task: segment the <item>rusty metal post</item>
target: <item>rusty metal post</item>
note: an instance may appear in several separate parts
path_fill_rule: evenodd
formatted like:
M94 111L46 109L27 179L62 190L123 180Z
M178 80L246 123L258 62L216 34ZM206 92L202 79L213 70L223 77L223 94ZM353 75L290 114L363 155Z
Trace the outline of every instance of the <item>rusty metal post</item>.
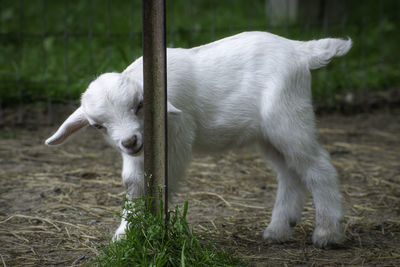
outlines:
M143 75L144 97L144 159L145 181L145 196L152 198L151 207L154 215L160 210L159 201L159 188L162 188L162 199L164 203L164 208L163 213L167 215L167 189L167 175L168 171L167 160L167 119L166 68L166 50L165 27L165 0L142 0L143 38Z

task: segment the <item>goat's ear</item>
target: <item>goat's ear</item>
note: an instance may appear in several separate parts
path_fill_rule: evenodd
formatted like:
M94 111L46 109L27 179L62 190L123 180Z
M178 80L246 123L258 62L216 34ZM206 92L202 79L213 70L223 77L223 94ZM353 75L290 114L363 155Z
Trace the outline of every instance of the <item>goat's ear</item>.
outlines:
M58 145L62 143L72 134L88 124L88 120L83 112L82 107L79 107L78 109L71 114L59 128L55 134L54 134L49 138L45 141L45 144L49 146L54 145Z
M168 101L167 104L167 111L168 115L178 115L182 113L183 112L174 106Z

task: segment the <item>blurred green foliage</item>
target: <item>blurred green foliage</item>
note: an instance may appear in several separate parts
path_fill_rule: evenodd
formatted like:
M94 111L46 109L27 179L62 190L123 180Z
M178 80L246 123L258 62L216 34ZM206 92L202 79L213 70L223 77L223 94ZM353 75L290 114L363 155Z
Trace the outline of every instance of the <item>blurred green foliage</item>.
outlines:
M74 0L70 1L34 0L2 0L0 4L0 101L4 104L16 102L40 101L49 98L56 101L67 101L78 98L92 79L101 73L111 71L121 71L128 65L141 55L141 0ZM269 31L289 38L303 40L334 36L343 37L350 36L354 42L354 46L349 55L331 64L326 68L314 72L313 82L314 98L333 104L335 94L347 91L358 92L399 87L400 81L400 56L397 50L400 42L398 13L400 9L400 1L394 0L377 1L367 0L355 0L347 1L346 16L334 23L309 22L306 15L301 16L295 25L283 25L279 27L271 27L266 15L265 0L167 0L167 43L169 47L190 47L202 44L243 31L252 30Z

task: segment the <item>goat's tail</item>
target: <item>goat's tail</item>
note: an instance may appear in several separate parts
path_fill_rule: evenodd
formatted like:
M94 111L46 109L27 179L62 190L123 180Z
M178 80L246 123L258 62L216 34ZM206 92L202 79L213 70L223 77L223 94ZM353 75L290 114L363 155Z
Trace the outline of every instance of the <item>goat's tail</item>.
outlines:
M325 39L315 40L304 42L296 42L302 55L306 57L306 60L310 69L317 69L322 67L328 64L333 57L337 57L345 55L349 51L352 46L352 41L349 37L347 40L334 38L327 38Z

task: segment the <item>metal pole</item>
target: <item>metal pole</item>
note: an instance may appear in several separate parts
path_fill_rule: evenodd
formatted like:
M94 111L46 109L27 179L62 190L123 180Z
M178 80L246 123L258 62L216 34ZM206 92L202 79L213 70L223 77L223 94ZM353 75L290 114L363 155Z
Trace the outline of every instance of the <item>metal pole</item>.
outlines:
M166 82L166 50L165 27L165 0L142 0L143 38L143 75L144 97L144 159L145 181L145 195L151 199L151 207L154 214L160 212L160 206L159 189L161 188L163 204L163 213L167 214L167 140L167 113L166 109L167 105Z

